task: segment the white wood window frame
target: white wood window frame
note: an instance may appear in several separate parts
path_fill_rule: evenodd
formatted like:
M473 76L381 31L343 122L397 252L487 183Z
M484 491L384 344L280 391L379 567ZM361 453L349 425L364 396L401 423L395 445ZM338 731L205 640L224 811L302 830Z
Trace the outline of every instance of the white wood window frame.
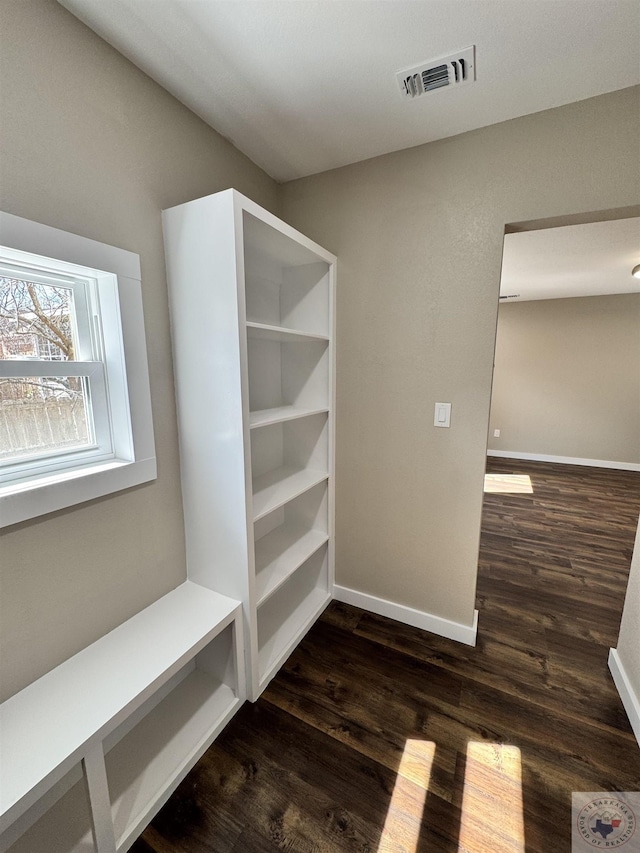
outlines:
M27 379L39 377L79 377L84 379L85 407L87 413L88 441L83 446L63 450L45 449L26 454L13 460L1 460L0 465L0 486L15 482L110 459L131 457L130 424L127 411L117 412L118 418L112 422L108 388L117 388L122 382L122 345L119 318L109 305L117 298L117 279L115 275L84 269L80 277L79 267L58 261L52 261L7 247L0 247L0 276L67 289L72 292L71 315L72 333L76 358L72 361L37 358L0 360L0 378ZM102 319L103 310L108 324L105 337ZM115 437L120 437L120 449L114 443ZM66 274L60 273L63 266Z
M102 359L93 361L59 362L0 360L0 376L48 375L89 375L88 383L95 391L98 442L92 449L61 455L56 470L51 470L51 461L35 459L32 464L6 467L5 481L0 483L0 527L10 525L155 479L157 474L142 305L140 259L136 254L0 211L0 255L5 263L48 271L86 282L94 288L99 311L95 320L101 325ZM105 439L105 418L108 422L108 443Z

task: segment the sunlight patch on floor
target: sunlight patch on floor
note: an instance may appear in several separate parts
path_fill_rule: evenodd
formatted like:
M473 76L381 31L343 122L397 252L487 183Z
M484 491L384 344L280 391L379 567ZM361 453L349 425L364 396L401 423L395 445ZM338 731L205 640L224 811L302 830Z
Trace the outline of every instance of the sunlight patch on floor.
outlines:
M419 841L425 803L430 781L431 771L436 746L432 741L408 740L405 746L377 853L416 853Z
M483 853L489 849L493 853L525 853L521 756L520 750L514 746L492 743L469 742L467 749L461 821L458 853Z
M490 474L485 474L484 489L484 493L517 494L533 494L533 488L530 476L525 474L503 474L494 473Z

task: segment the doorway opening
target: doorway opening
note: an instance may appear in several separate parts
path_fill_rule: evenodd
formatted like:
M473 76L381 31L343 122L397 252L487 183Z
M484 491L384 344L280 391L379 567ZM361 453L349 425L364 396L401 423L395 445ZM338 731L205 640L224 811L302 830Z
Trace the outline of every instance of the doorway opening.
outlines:
M614 689L606 667L610 648L616 647L640 507L640 387L637 380L640 357L640 281L630 274L640 259L640 210L627 209L578 217L523 223L506 227L498 313L477 590L480 631L489 641L516 649L539 662L541 683L552 698L569 689L574 699L587 706L590 690Z

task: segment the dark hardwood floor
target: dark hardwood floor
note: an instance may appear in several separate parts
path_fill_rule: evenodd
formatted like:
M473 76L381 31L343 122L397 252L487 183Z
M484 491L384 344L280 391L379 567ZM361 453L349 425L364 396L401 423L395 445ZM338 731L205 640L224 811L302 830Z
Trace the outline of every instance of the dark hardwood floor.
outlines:
M530 475L533 493L485 495L477 602L480 613L478 643L474 649L334 601L256 704L243 707L134 846L133 853L343 853L423 853L439 851L562 853L571 849L571 791L627 791L640 789L640 752L607 669L608 649L616 643L640 502L640 473L493 459L489 472Z

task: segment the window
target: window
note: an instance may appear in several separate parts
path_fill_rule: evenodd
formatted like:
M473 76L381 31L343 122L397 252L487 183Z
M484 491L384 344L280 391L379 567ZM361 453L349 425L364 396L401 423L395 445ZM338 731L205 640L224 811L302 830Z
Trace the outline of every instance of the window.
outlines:
M0 214L0 467L0 526L10 524L156 478L156 472L142 312L139 263L137 255L7 214Z
M112 458L114 454L103 353L105 349L102 331L98 278L61 276L54 269L33 265L0 263L0 351L4 363L0 380L0 472L5 482Z

